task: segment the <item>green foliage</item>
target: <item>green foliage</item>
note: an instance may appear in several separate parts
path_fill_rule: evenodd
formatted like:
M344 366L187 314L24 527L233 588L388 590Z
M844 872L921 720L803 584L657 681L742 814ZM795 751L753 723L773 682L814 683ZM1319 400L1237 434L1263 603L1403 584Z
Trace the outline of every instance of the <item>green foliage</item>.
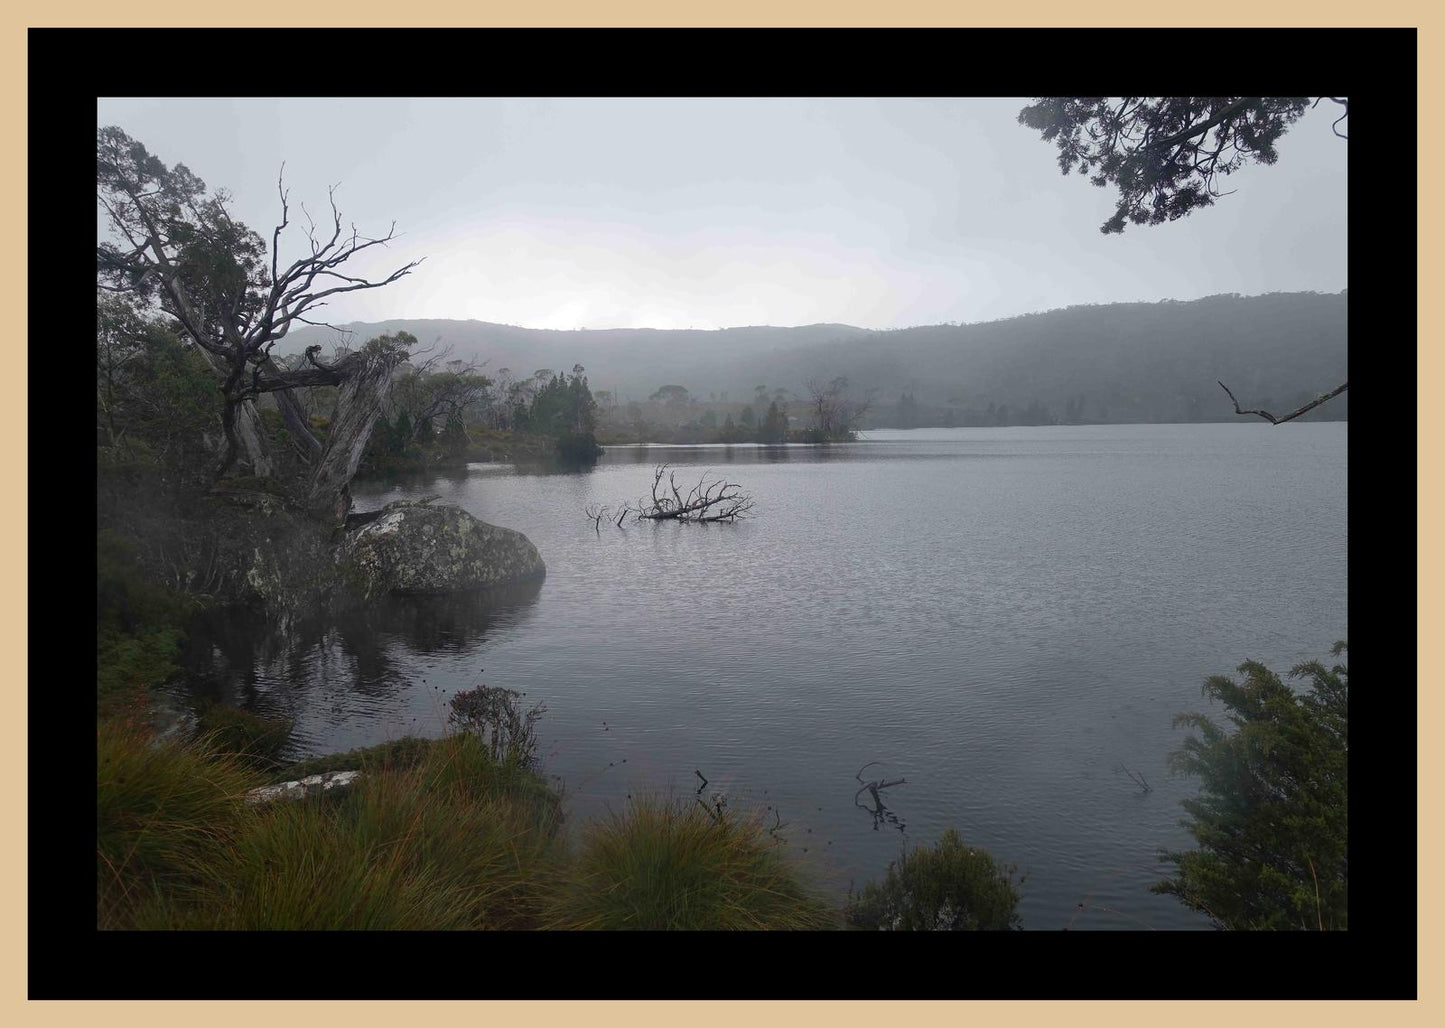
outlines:
M527 431L554 436L569 434L587 435L595 432L597 407L585 377L581 374L579 365L572 376L555 375L535 393L525 420Z
M1116 185L1120 195L1115 214L1100 228L1105 233L1122 233L1126 221L1147 226L1186 216L1196 208L1211 206L1218 195L1216 176L1227 176L1250 160L1268 165L1277 162L1276 140L1309 108L1309 98L1221 97L1044 97L1019 112L1019 123L1040 131L1044 140L1057 144L1061 172L1088 174L1094 186Z
M395 424L391 427L390 450L395 454L403 453L411 441L413 428L409 414L405 409L398 414Z
M1179 715L1174 724L1198 731L1171 757L1174 770L1202 779L1199 797L1182 802L1190 818L1183 821L1200 848L1160 858L1177 866L1177 874L1153 888L1210 917L1216 927L1234 929L1347 929L1348 731L1348 667L1343 663L1327 668L1315 660L1295 666L1289 676L1309 679L1309 691L1297 694L1265 666L1249 660L1239 667L1243 682L1217 675L1205 681L1204 695L1225 705L1232 733L1198 712ZM1336 656L1348 650L1342 640L1331 650Z
M883 884L867 883L846 910L848 922L855 927L883 930L1006 930L1022 928L1017 909L1020 896L1013 878L1014 866L998 864L985 849L966 846L956 831L948 828L933 848L920 847L906 853L890 865Z
M209 451L204 438L207 432L219 433L217 376L196 347L183 342L158 319L143 315L135 305L115 295L100 293L97 302L97 417L102 469L129 464L157 470L165 481L189 483L202 477Z
M604 451L592 433L575 433L567 432L558 437L555 448L558 459L565 464L575 466L585 466L594 464Z
M146 690L164 682L179 670L175 661L184 632L183 627L195 608L189 600L146 579L139 565L136 544L110 530L103 530L97 534L97 693L100 715L109 716L127 712L137 713L146 704Z
M263 718L240 709L212 703L199 710L197 731L206 748L257 768L270 769L280 766L280 758L288 744L294 727L294 720Z
M743 818L731 812L638 797L625 812L588 827L579 856L565 868L548 912L547 927L586 929L817 929L837 927L837 914L800 882L797 872L757 819Z
M439 441L444 451L453 456L464 453L469 442L462 416L458 414L452 414L447 420Z
M771 402L758 434L759 441L763 443L781 443L786 441L787 435L787 422L785 417L778 408L777 401Z

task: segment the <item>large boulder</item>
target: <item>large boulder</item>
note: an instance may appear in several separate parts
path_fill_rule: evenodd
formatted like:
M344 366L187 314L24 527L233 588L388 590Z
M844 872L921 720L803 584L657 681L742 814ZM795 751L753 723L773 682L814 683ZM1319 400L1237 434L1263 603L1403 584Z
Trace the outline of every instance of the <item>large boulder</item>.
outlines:
M382 594L417 595L450 593L509 585L544 576L546 568L536 547L522 533L483 522L459 508L422 502L398 501L385 507L375 518L347 534L339 559L346 588L368 598Z

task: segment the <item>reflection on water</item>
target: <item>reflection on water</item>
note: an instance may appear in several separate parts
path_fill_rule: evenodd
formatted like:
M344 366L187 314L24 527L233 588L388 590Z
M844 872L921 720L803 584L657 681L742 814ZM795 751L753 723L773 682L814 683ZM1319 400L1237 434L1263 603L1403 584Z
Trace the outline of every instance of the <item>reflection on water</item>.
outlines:
M884 803L881 793L889 788L907 783L906 778L901 777L891 780L885 775L873 780L865 780L862 776L863 771L880 762L872 761L860 768L855 777L861 786L854 795L854 804L868 813L871 817L873 830L877 831L879 827L886 824L902 833L907 827L895 811L890 810Z
M389 600L282 640L224 624L190 658L196 692L258 711L297 717L296 755L334 752L410 734L439 735L450 696L481 681L517 690L549 709L538 728L546 773L563 781L574 824L606 814L642 791L762 812L771 831L838 891L882 874L904 845L930 845L948 827L1029 875L1021 907L1026 928L1202 928L1206 920L1147 890L1161 875L1156 850L1188 848L1179 804L1198 784L1168 774L1167 754L1182 742L1171 716L1200 707L1201 682L1252 658L1283 671L1347 636L1347 425L1315 422L1280 431L1266 424L1108 426L872 432L860 442L827 446L611 446L593 471L542 475L497 462L421 479L353 484L358 513L427 494L530 537L549 572L528 594L480 601L431 599ZM733 525L603 525L599 533L583 511L646 494L654 465L667 461L683 476L720 472L755 497L757 516ZM1154 788L1145 793L1115 769L1137 769Z
M435 734L448 697L417 672L418 667L450 667L467 671L481 639L490 632L514 630L526 623L543 583L535 580L515 586L450 596L384 597L364 606L300 624L286 635L273 631L259 614L248 612L206 613L192 627L182 659L190 697L240 707L266 717L283 717L296 721L290 749L293 756L365 745L406 734Z

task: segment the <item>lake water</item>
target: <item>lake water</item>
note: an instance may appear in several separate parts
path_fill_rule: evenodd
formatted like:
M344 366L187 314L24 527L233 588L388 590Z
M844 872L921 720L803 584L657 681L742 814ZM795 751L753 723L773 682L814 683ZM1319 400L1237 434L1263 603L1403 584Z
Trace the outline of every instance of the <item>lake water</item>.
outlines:
M902 845L932 843L948 826L1027 873L1021 909L1027 929L1200 929L1205 921L1146 889L1160 874L1156 850L1189 847L1178 803L1197 783L1171 777L1165 760L1184 735L1170 726L1176 712L1209 708L1199 693L1203 679L1255 658L1282 672L1347 636L1347 424L1238 424L881 431L834 447L613 447L589 473L539 474L491 464L407 484L355 483L356 510L372 510L398 498L431 495L531 537L549 567L545 583L490 600L396 600L289 639L260 640L242 631L209 640L191 655L192 691L297 721L295 755L324 753L442 729L448 695L480 682L519 690L548 707L541 725L546 773L562 784L577 823L619 807L640 789L692 800L705 775L704 797L762 810L794 853L839 892L883 873ZM654 465L666 461L692 481L708 469L738 483L756 499L755 518L732 525L592 525L583 508L645 495ZM907 780L882 792L883 815L860 805L858 771L865 780ZM1137 770L1154 788L1144 793L1120 768Z

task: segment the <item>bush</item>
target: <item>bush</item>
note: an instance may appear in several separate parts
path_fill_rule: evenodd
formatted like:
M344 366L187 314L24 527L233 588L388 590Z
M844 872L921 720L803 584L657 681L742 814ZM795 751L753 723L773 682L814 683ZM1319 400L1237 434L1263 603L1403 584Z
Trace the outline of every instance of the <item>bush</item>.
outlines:
M948 828L932 849L918 847L890 865L883 884L867 883L856 898L850 900L846 918L851 925L862 928L886 930L1004 930L1021 928L1021 919L1016 910L1020 896L1012 877L1015 867L999 865L985 849L966 846L956 831Z
M683 806L653 798L638 798L625 813L588 827L579 857L567 866L551 906L547 927L579 929L813 929L838 927L836 914L799 881L796 871L757 819L740 817L725 809L706 810L699 805Z
M478 685L472 689L459 691L451 697L448 719L451 724L482 741L494 761L529 769L535 767L537 744L535 725L547 709L540 703L524 713L519 705L520 694L513 690Z
M1328 669L1318 662L1299 663L1289 675L1311 679L1310 691L1298 695L1265 666L1250 660L1239 667L1243 683L1218 675L1205 681L1204 696L1222 701L1236 730L1229 733L1200 713L1181 714L1173 723L1199 731L1170 760L1175 771L1202 779L1200 796L1181 803L1190 816L1182 822L1199 844L1198 850L1162 854L1161 860L1177 865L1177 876L1154 885L1153 891L1175 896L1181 903L1208 916L1218 928L1234 929L1347 929L1348 669L1344 663ZM1335 656L1348 651L1342 640L1331 650Z

